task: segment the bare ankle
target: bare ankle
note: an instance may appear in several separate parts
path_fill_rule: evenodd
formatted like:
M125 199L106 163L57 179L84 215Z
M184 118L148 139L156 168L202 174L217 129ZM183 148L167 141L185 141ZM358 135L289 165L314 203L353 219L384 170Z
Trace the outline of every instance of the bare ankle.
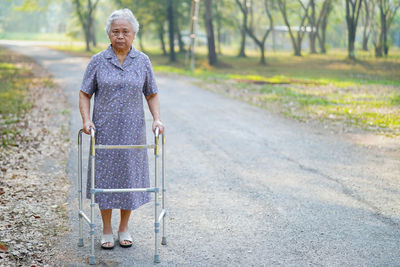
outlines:
M118 232L127 232L128 230L128 226L119 226L119 228Z
M113 233L111 225L110 227L103 227L103 234L112 234Z

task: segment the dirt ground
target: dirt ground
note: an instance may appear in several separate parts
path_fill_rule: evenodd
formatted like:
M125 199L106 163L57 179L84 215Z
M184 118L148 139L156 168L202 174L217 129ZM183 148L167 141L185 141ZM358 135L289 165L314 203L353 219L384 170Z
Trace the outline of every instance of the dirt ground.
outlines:
M29 58L10 51L7 55L9 60L19 66L29 69L34 77L26 99L34 105L21 119L15 126L21 130L17 138L16 146L0 147L0 165L1 169L0 194L0 266L53 266L52 261L54 243L60 235L66 231L66 197L68 193L70 184L66 178L65 167L68 157L67 153L70 144L67 138L68 130L68 110L63 92L52 84L49 76L44 69Z

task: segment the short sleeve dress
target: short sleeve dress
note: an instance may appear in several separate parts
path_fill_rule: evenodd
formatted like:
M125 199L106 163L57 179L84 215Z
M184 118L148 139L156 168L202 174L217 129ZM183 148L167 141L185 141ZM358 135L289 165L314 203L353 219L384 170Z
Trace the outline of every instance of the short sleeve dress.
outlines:
M143 104L143 94L147 96L158 92L151 63L148 56L132 47L122 66L110 45L107 49L93 56L86 69L81 87L81 91L94 96L93 121L96 127L95 144L112 145L137 145L146 143L146 131ZM95 164L95 187L108 189L115 188L144 188L150 186L147 149L134 149L122 150L118 149L104 150L98 149L96 153ZM128 192L126 193L96 193L95 200L100 209L118 209L133 210L150 201L150 196L148 192ZM86 196L90 199L91 175L90 160L89 162Z

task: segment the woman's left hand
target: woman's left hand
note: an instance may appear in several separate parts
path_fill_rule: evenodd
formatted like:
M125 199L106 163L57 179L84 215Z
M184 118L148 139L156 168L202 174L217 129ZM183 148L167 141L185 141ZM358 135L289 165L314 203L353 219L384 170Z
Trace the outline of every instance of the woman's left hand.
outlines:
M159 129L159 134L162 134L164 131L164 127L163 123L159 120L154 120L156 121L153 121L152 129L154 133L157 126Z

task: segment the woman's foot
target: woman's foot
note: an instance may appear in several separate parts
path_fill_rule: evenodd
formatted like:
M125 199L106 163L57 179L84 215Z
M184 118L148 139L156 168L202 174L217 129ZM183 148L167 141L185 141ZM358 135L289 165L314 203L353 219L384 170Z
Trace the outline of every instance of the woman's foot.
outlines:
M132 246L132 238L130 234L128 232L128 227L126 226L122 226L120 225L118 232L119 244L120 242L121 247L128 247Z
M110 249L114 247L114 239L113 234L112 227L103 227L103 233L101 243L101 247L105 249Z
M125 232L118 232L118 236L119 242L121 247L125 248L133 246L132 245L132 241L133 241L131 236L127 231Z
M114 238L113 234L102 234L101 243L101 247L104 249L110 249L114 248Z

